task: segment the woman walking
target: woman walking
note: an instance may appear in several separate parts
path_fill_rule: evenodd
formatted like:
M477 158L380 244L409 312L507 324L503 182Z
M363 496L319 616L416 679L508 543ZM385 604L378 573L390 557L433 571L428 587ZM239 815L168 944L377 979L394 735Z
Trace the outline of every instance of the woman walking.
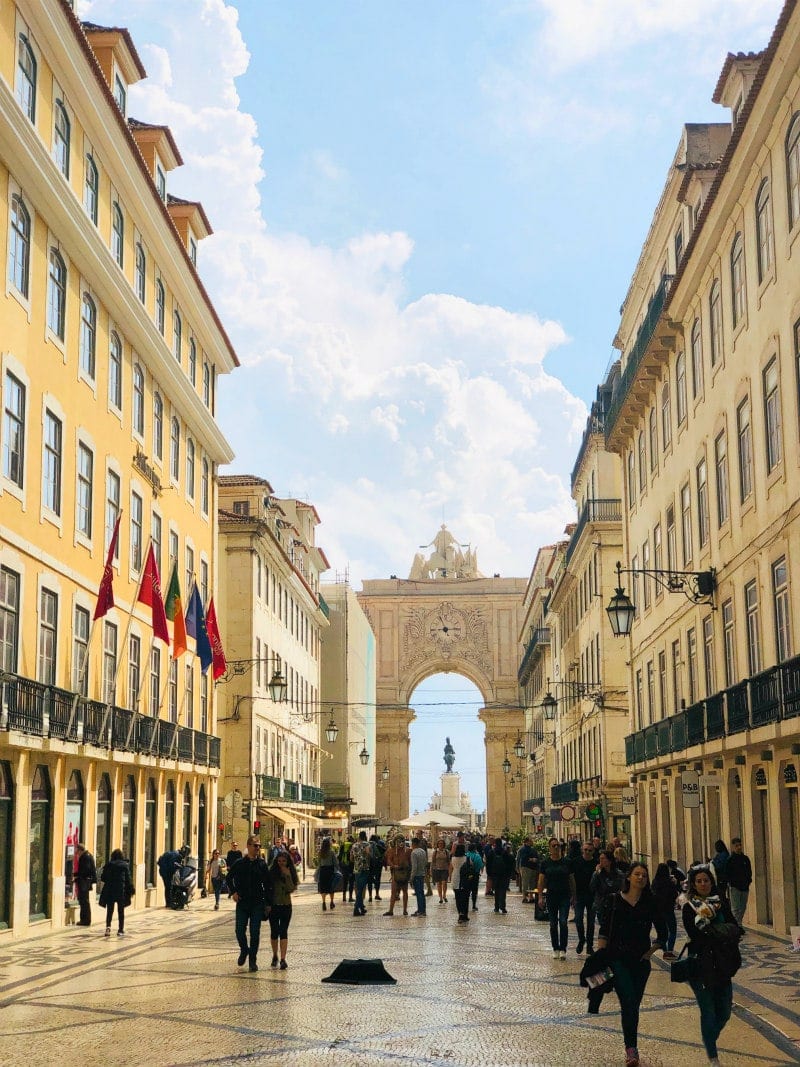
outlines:
M327 908L325 897L328 897L331 910L335 909L334 896L334 882L337 865L336 856L329 837L325 837L322 841L318 859L318 891L322 898L322 910L326 912Z
M435 884L439 897L439 903L445 903L447 899L447 887L449 864L449 858L444 839L440 838L437 842L432 859L432 879Z
M657 942L651 946L650 935L655 920L656 906L649 884L648 868L643 863L633 863L622 890L606 900L600 923L600 932L597 947L606 951L614 977L614 987L620 1003L622 1026L625 1045L626 1067L638 1067L640 1061L637 1047L640 1006L651 970L650 955L662 946Z
M652 883L652 890L656 903L656 927L659 938L664 944L663 959L668 960L675 959L674 947L677 935L677 921L675 906L680 890L677 881L672 875L666 863L660 863L657 868Z
M473 876L470 894L471 894L472 910L477 912L477 898L479 887L480 875L484 865L484 861L483 856L476 842L472 840L469 845L467 851L467 856L472 863L473 871Z
M118 937L124 937L125 908L130 904L134 891L128 864L121 849L113 849L109 860L104 866L101 873L101 879L103 886L100 896L100 905L106 907L106 921L105 936L110 937L115 904L118 912Z
M460 843L455 846L454 854L449 863L449 877L454 893L458 915L458 924L469 923L469 899L471 888L471 877L472 867L466 856L466 849L464 843ZM466 871L463 869L469 864Z
M215 901L214 910L219 910L220 895L227 871L226 863L221 857L218 849L214 849L210 860L207 865L206 874L214 894Z
M395 903L402 897L403 915L408 915L408 888L411 866L411 850L406 846L405 838L401 835L397 835L391 848L386 851L385 862L390 871L391 877L391 887L389 907L384 916L393 916Z
M730 1017L732 1009L732 978L742 962L738 947L740 931L726 898L719 894L710 869L704 866L690 869L682 914L683 922L689 941L689 953L698 957L698 976L689 983L695 995L700 1011L701 1036L710 1064L719 1067L717 1041Z
M273 968L279 965L281 970L287 969L286 955L288 942L288 930L292 915L292 906L291 895L299 884L297 871L289 852L278 852L270 866L273 890L272 905L269 913L270 935L273 954L271 964Z

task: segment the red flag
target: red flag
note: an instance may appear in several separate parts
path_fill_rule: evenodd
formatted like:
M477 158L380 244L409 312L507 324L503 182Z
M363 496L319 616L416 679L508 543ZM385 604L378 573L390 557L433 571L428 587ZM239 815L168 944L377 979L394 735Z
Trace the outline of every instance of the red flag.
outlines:
M166 616L161 591L159 574L152 543L151 542L148 552L144 568L138 597L138 601L152 607L152 626L154 635L169 646L169 635Z
M206 614L206 629L211 646L213 658L212 674L215 681L226 672L227 665L217 621L214 603L212 597L209 602Z
M103 573L99 589L97 602L93 618L96 620L103 617L115 604L113 593L113 562L116 552L121 516L121 511L117 517L109 546Z

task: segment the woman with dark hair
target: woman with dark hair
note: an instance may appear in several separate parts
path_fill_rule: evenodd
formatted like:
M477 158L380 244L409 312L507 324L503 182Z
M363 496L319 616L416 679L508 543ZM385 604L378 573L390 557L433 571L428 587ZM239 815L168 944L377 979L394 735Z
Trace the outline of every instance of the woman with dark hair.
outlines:
M124 937L124 918L125 908L129 905L134 894L134 889L128 864L121 849L117 848L113 850L108 862L104 866L101 873L101 879L103 886L100 896L99 903L106 908L106 923L105 936L109 937L111 933L111 925L116 904L118 913L118 937Z
M649 884L649 873L645 864L637 862L631 865L621 892L611 895L605 902L600 922L600 933L597 944L599 949L605 949L614 978L614 988L619 999L627 1067L638 1067L640 1061L637 1045L640 1006L651 970L650 957L660 946L659 941L651 945L650 934L655 921L656 905Z
M325 837L322 841L319 852L317 873L318 877L318 891L322 898L322 910L326 912L327 908L325 897L328 896L331 910L335 909L334 896L334 882L337 865L336 856L329 837Z
M701 1036L710 1064L719 1067L716 1042L730 1017L732 1009L732 978L742 962L738 947L740 931L726 898L719 894L710 867L700 866L689 869L687 893L681 898L684 902L682 916L689 942L689 952L698 958L698 977L689 981L700 1009Z
M663 957L666 961L675 959L674 948L677 935L677 919L675 911L675 904L681 889L666 863L660 863L657 868L652 883L652 891L656 901L656 926L659 938L664 942L664 950Z
M269 868L272 879L273 893L271 908L269 914L270 934L272 950L272 968L277 967L280 962L280 969L287 969L286 955L288 940L288 930L292 915L292 906L291 895L299 884L297 872L290 854L284 850L276 854ZM280 949L280 961L278 955Z

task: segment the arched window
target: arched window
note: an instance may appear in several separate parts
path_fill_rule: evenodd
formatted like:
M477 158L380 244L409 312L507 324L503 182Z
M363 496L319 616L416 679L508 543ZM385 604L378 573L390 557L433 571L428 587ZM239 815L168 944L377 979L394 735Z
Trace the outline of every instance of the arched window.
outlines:
M156 280L155 314L156 326L160 333L164 336L165 330L165 290L161 280Z
M173 351L176 359L180 364L182 352L182 320L180 314L176 311L173 317Z
M67 889L71 887L74 879L76 859L75 852L75 846L79 841L83 841L83 832L84 788L80 771L74 769L70 776L67 787L67 803L65 813L65 837L66 841L64 869Z
M722 317L721 289L719 280L715 279L710 290L709 301L709 321L711 350L710 357L712 369L721 360L723 353L722 342L722 330L723 326Z
M771 270L774 258L773 227L769 179L765 178L762 182L755 201L755 211L757 246L758 280L760 284Z
M211 398L211 374L208 362L204 362L203 367L203 401L206 406L210 408Z
M43 765L38 765L35 770L31 789L31 801L29 831L29 913L31 917L49 917L49 890L51 859L51 788L48 768Z
M662 442L665 449L671 444L671 413L670 390L669 382L666 382L662 390L661 401L662 429Z
M146 789L144 840L145 881L147 886L155 886L156 876L156 829L157 807L157 792L155 783L153 778L148 778Z
M204 515L208 515L209 511L210 477L210 468L208 459L204 457L202 461L201 472L201 510Z
M145 391L144 372L138 363L133 366L133 409L132 413L133 427L134 431L140 436L144 436L144 421Z
M112 330L109 341L109 384L108 395L109 403L119 411L122 407L122 347L120 339L116 332Z
M97 167L91 155L87 154L85 161L84 206L86 211L93 223L97 226L98 218L99 196L99 177Z
M124 264L124 216L121 208L119 204L115 202L112 207L112 240L111 242L112 254L115 260L121 268Z
M98 783L97 802L97 814L95 848L95 858L98 872L109 859L111 850L112 810L112 793L109 775L103 772Z
M5 761L0 761L0 929L7 929L11 920L11 874L13 851L13 783L10 764Z
M189 368L189 373L190 381L193 387L196 387L196 371L197 367L196 344L194 338L190 338L189 347L189 354L188 358Z
M135 289L138 299L143 303L145 302L146 286L146 255L141 244L137 242L135 257Z
M65 263L57 249L51 249L49 259L48 300L47 311L47 324L52 333L63 341L65 334L65 320L67 273Z
M31 122L35 122L36 89L37 77L37 64L35 56L28 39L24 34L20 34L18 42L18 56L16 97L25 114Z
M177 417L173 417L171 421L170 442L170 475L173 480L178 481L180 474L180 424Z
M153 401L153 450L154 456L160 460L163 459L163 401L159 393L155 391Z
M732 318L734 329L741 322L746 310L746 300L744 258L744 246L741 233L737 233L732 243L730 255L731 284Z
M166 785L165 802L164 837L164 847L165 851L173 851L175 848L175 786L173 781L169 780Z
M15 194L11 199L11 230L9 240L9 256L8 275L10 284L14 286L21 295L27 298L29 294L29 280L31 227L30 216L21 197Z
M97 317L96 306L88 293L84 293L82 300L80 338L79 350L80 368L83 373L93 381L95 377L96 363L96 333Z
M191 847L192 833L192 792L188 782L184 787L183 798L182 827L183 843Z
M193 500L195 493L195 448L193 440L187 437L186 448L186 493L188 498Z
M128 775L125 780L123 791L122 820L122 833L121 848L133 871L135 861L136 798L136 787L133 775Z
M786 164L789 220L790 228L794 226L800 217L800 112L797 112L793 117L788 130L786 141Z
M685 367L685 354L682 352L678 354L676 361L676 412L678 425L680 426L686 418L687 414L686 368Z
M62 174L68 179L70 170L71 124L66 108L61 100L56 100L54 112L54 133L53 156Z
M693 399L697 399L703 391L703 360L702 347L701 324L698 317L694 321L691 333L691 358L692 392Z

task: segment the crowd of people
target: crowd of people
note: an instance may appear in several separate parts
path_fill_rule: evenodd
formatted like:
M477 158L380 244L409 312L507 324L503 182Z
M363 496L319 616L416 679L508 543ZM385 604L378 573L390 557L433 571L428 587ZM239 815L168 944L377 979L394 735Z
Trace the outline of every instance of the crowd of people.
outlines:
M717 1041L732 1012L732 978L741 962L738 946L752 878L752 867L739 838L733 838L730 851L720 839L710 860L691 864L687 874L670 858L658 864L652 879L646 863L630 860L618 837L604 845L598 836L589 841L549 839L545 857L528 836L516 850L504 838L459 832L430 841L420 833L409 841L401 832L385 840L362 831L335 844L328 836L321 841L314 870L322 911L334 911L339 893L343 904L352 904L354 918L367 915L366 903L380 900L384 876L388 882L387 918L398 913L424 919L430 897L442 906L454 899L458 925L466 925L478 907L479 886L485 873L484 895L492 900L495 914L506 915L510 883L518 885L522 903L534 906L534 918L549 922L553 960L565 961L569 944L569 917L572 909L578 957L586 953L580 981L588 987L588 1012L598 1013L604 994L614 989L620 1008L626 1067L638 1066L638 1017L655 952L677 968L681 961L675 952L680 914L687 939L688 965L683 970L699 1007L701 1036L710 1064L719 1065ZM273 968L286 969L292 897L301 880L302 857L296 845L279 838L265 851L256 835L248 837L244 853L234 841L224 857L215 848L205 870L206 885L218 910L223 892L234 901L238 966L257 972L261 925L269 922ZM128 864L118 848L98 876L92 855L78 844L75 865L75 887L80 906L80 925L91 924L90 892L98 880L103 883L99 903L106 908L106 936L110 935L116 909L119 936L124 936L125 910L135 892ZM157 861L168 905L172 875L182 853L166 851ZM409 889L416 909L409 913Z

